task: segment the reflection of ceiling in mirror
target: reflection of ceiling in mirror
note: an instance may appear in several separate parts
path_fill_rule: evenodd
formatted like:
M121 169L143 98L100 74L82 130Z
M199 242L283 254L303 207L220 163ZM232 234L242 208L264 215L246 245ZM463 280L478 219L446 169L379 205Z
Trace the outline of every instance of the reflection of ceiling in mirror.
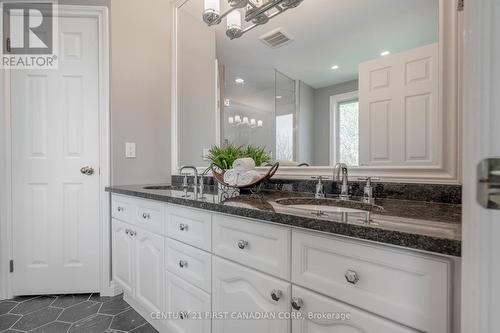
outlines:
M438 38L438 0L304 0L301 5L278 16L266 24L251 31L240 38L231 41L225 35L225 21L213 28L217 30L217 57L240 76L259 87L264 88L274 85L274 77L269 80L269 74L262 74L266 70L277 69L295 79L300 79L314 88L319 88L356 79L359 63L379 57L381 52L386 50L395 53L436 42ZM280 48L272 49L260 41L259 37L277 28L283 28L293 38L292 42ZM201 21L204 0L190 0L180 9L190 13ZM227 0L221 0L221 12L227 7ZM330 69L334 65L340 66L335 70Z

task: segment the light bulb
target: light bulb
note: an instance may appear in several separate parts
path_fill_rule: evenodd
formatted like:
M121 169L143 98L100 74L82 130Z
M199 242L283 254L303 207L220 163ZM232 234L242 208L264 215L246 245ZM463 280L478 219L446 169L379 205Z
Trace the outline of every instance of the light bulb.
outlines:
M241 123L241 117L238 115L237 115L234 117L235 123Z
M257 126L259 127L263 127L263 121L262 120L258 120L257 122Z
M228 117L228 123L230 124L234 124L234 118L232 117Z
M241 31L241 15L240 11L236 10L233 10L227 17L227 29L240 29Z
M244 124L248 125L249 123L249 118L247 117L243 117L243 124Z
M219 0L205 0L204 3L204 7L203 18L204 22L208 24L209 26L215 24L219 23L220 15L220 4Z
M254 118L250 119L250 125L255 126L256 124L256 119L252 119Z

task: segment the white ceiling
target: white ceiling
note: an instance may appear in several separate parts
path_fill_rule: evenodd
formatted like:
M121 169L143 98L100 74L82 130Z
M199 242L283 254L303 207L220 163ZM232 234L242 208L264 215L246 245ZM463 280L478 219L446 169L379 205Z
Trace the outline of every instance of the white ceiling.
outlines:
M240 38L231 41L225 35L225 22L215 27L217 36L217 58L230 69L230 75L241 77L262 89L272 84L269 80L269 75L262 75L263 71L276 69L295 79L301 80L316 89L351 80L356 79L359 63L378 57L382 51L389 50L394 53L436 42L438 38L438 0L304 0L301 5L278 16L265 25L258 27ZM293 42L278 49L270 49L258 39L262 35L277 28L283 28L294 38ZM204 0L189 0L182 8L201 20ZM222 11L227 4L226 0L221 0ZM331 65L339 65L339 70L331 70Z

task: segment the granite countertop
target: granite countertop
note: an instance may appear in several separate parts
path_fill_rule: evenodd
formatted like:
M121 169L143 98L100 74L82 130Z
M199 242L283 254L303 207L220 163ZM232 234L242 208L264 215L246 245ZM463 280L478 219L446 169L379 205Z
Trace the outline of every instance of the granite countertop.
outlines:
M222 201L215 186L206 186L204 198L200 198L192 192L188 192L189 197L184 197L184 191L178 187L174 187L166 189L145 189L146 185L128 185L105 188L109 192L138 197L207 210L266 221L289 226L308 229L414 249L454 256L461 256L461 205L453 204L391 199L377 199L374 204L383 207L382 211L376 210L372 212L373 223L368 224L351 219L347 222L341 222L341 214L329 214L325 216L312 215L311 211L297 209L277 203L277 200L285 198L308 198L315 200L312 193L278 191L263 191L257 194L240 195Z

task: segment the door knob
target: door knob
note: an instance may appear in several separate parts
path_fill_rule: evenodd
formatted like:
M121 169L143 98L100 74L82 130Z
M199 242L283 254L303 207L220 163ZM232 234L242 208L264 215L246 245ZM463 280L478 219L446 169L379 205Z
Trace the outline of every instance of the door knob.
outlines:
M89 176L94 174L94 170L93 168L89 166L85 166L80 169L80 172L85 175Z

